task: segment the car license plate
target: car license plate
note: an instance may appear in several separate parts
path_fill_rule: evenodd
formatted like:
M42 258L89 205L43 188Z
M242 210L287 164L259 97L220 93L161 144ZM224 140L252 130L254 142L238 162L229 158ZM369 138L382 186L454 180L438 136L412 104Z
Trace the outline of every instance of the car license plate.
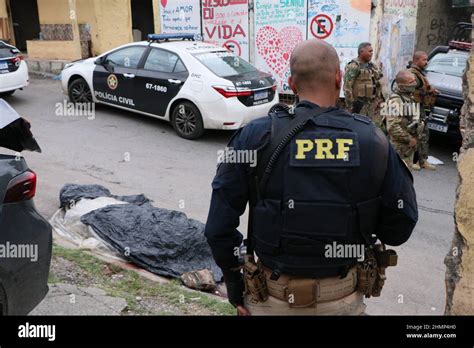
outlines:
M258 91L260 92L255 92L254 97L254 101L256 101L268 98L268 91Z
M448 126L443 125L435 123L429 122L428 123L428 127L429 129L444 133L447 133L448 129Z
M0 70L3 70L8 69L8 63L6 62L0 62Z

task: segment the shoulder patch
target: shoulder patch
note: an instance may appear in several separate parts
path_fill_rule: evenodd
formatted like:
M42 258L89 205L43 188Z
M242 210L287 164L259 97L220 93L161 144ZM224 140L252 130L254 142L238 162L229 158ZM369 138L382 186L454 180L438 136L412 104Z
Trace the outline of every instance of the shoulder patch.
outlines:
M367 123L365 124L369 124L371 123L371 119L369 117L362 115L358 114L354 114L352 115L354 119L360 122Z
M360 167L360 151L359 147L358 134L353 132L337 131L307 131L299 133L291 140L290 147L290 165L293 167L319 167L323 168L338 167Z

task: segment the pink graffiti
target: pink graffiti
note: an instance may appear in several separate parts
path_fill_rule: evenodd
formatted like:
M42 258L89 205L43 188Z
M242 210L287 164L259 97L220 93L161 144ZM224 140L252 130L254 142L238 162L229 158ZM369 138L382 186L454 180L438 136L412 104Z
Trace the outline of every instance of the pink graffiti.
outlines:
M269 68L282 78L288 67L291 53L297 44L303 40L302 34L298 27L291 26L289 27L285 27L279 31L270 26L263 26L258 32L256 38L256 43L259 55L262 56Z

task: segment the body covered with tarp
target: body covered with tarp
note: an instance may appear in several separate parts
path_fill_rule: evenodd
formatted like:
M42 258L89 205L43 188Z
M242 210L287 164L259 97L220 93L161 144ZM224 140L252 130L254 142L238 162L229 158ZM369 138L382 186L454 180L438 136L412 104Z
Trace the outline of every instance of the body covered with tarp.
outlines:
M141 267L156 274L172 277L178 277L187 272L203 269L207 269L213 272L215 280L220 282L222 275L221 270L214 262L211 251L204 235L204 224L196 220L190 219L182 212L158 208L154 207L144 195L129 196L114 196L104 187L97 185L75 185L67 184L61 191L60 197L61 205L68 206L68 202L76 202L82 198L94 198L102 195L124 201L129 204L111 205L91 211L80 218L81 222L91 227L97 236L125 257Z

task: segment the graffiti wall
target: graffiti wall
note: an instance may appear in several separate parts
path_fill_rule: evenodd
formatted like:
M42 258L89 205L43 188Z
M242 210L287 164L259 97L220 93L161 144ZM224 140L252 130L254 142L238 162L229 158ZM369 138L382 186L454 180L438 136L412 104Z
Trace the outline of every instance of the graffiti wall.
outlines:
M201 13L200 0L160 0L159 8L160 6L161 28L161 33L201 33Z
M272 74L278 80L278 89L280 93L292 93L287 82L290 74L289 67L290 56L295 46L303 40L314 38L325 40L334 46L338 52L342 70L348 62L357 56L357 48L360 42L369 41L371 13L371 0L253 0L253 29L250 28L249 0L160 0L161 21L162 33L202 33L204 40L226 48L255 65L259 69ZM396 16L403 12L416 17L416 5L413 13L405 9L406 2L415 2L418 0L386 0L386 7L390 12L385 16L387 27L397 20ZM409 35L412 23L403 19L399 25L399 31L388 38L400 41L400 35ZM404 42L407 46L383 54L391 57L401 50L409 51L411 41Z
M417 10L418 0L385 0L384 13L379 29L381 45L379 56L380 61L384 63L384 94L390 93L390 89L391 83L398 71L405 69L412 57L415 47Z
M453 7L450 1L443 0L430 0L429 2L425 1L419 1L418 6L417 35L416 50L421 50L429 52L439 45L447 45L449 41L453 39L452 35L455 25L460 22L471 22L472 8Z
M345 65L357 56L357 49L359 44L364 41L369 41L371 8L371 0L308 0L308 39L316 38L324 40L333 45L336 49L339 55L341 64L341 69L344 69Z
M287 93L292 93L287 82L290 74L289 67L290 56L295 46L300 42L306 39L307 35L307 4L306 0L282 0L278 1L270 0L255 0L255 13L254 17L255 27L255 65L263 71L271 73L277 79L280 92Z
M249 61L250 57L249 52L249 23L248 0L203 0L202 4L203 36L205 41L227 48L236 54Z

